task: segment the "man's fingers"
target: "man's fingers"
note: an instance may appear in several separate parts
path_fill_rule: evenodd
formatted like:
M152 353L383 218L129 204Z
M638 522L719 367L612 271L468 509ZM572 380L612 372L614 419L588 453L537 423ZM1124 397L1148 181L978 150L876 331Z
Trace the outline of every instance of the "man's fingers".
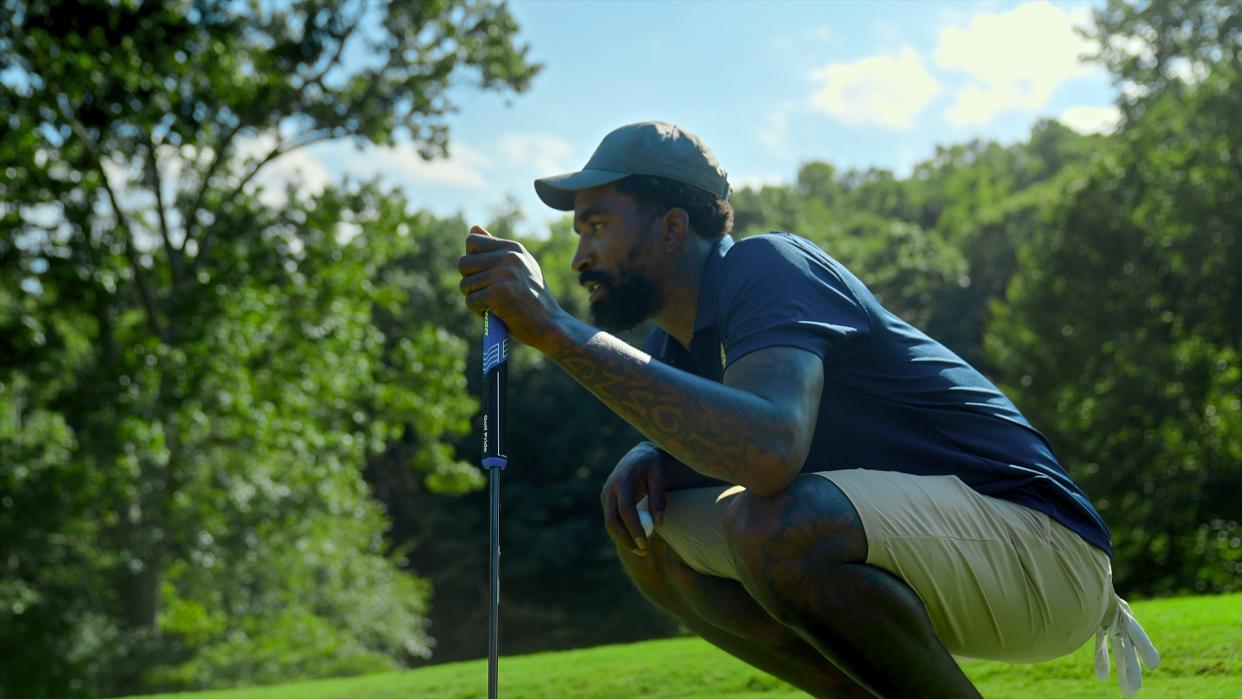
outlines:
M472 293L481 291L499 285L503 286L506 282L506 274L503 270L491 269L465 276L462 279L459 283L459 288L463 294L468 296Z
M493 287L487 287L467 294L465 300L468 307L473 313L480 316L491 307L490 301L493 293Z
M610 538L620 547L633 551L635 546L626 527L620 518L616 500L610 493L606 493L603 498L602 508L604 517L604 524Z
M645 551L636 547L624 524L617 515L618 513L614 510L605 519L605 523L610 537L616 545L638 555L644 555Z
M485 233L475 233L473 228L471 233L466 236L466 250L468 254L501 250L521 251L521 247L518 242L497 238Z
M665 502L665 477L658 469L652 468L647 470L647 486L648 508L654 522L657 526L663 523L663 517Z
M468 307L477 314L481 314L492 306L489 302L492 289L498 284L512 277L515 273L513 261L506 265L506 259L511 257L515 261L519 261L519 253L514 250L506 248L480 252L474 252L459 258L459 271L463 278L459 283L460 290L465 294ZM506 244L510 242L487 237L488 240L498 241Z
M459 288L465 296L473 292L487 287L490 283L490 271L484 271L464 276L459 283Z
M638 554L645 552L647 545L645 533L638 516L634 495L631 489L625 487L618 493L617 506L618 514L635 545L634 552Z
M472 253L459 258L458 266L460 275L466 276L499 267L506 256L513 254L510 250L494 250L493 251Z

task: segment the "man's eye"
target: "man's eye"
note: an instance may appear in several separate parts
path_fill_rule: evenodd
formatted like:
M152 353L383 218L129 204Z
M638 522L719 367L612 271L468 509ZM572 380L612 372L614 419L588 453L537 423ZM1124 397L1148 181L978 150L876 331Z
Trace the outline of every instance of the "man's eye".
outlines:
M592 222L587 225L592 232L597 233L606 225L602 222Z

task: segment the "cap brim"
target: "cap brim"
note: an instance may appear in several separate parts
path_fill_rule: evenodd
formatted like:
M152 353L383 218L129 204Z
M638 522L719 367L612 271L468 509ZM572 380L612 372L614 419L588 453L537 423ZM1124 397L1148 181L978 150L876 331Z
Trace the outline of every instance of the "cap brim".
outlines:
M630 173L593 169L585 169L580 171L536 179L534 185L537 194L543 202L553 209L565 211L573 211L576 192L614 182L627 177Z

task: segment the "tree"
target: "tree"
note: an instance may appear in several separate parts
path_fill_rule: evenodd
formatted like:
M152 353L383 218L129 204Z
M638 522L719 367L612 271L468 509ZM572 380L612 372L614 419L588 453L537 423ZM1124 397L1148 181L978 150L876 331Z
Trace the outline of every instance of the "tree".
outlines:
M1242 531L1235 501L1242 484L1242 337L1237 319L1242 316L1242 230L1235 215L1242 203L1242 71L1239 64L1242 15L1225 3L1154 2L1143 7L1113 3L1097 16L1097 34L1105 41L1104 60L1118 79L1133 82L1136 92L1121 99L1126 117L1112 149L1069 189L1051 221L1022 252L1018 272L988 334L988 346L1024 408L1031 412L1114 529L1118 588L1148 594L1242 589ZM1177 65L1199 65L1190 83L1177 77Z
M260 677L236 662L245 652L203 654L229 623L232 640L262 633L308 634L324 641L310 654L274 666L292 673L352 671L427 652L418 621L423 593L411 582L385 576L382 516L369 504L357 469L365 456L413 429L420 442L413 464L438 464L440 480L468 478L443 441L464 430L472 404L460 397L459 343L429 323L407 338L383 336L371 315L400 304L399 290L383 278L386 263L409 246L399 229L417 224L389 194L366 185L307 199L291 187L283 210L271 210L257 198L256 177L276 159L316 142L345 137L384 145L408 137L426 158L446 153L450 86L469 79L482 89L524 91L537 70L514 40L517 27L505 6L482 0L377 4L332 0L256 5L201 2L132 3L125 0L72 3L3 0L0 11L0 257L1 393L9 426L0 433L6 463L19 464L5 479L0 518L17 545L0 565L0 643L6 657L37 658L40 676L6 668L5 684L33 681L18 693L33 696L250 681ZM386 608L347 603L346 567L395 592ZM321 593L277 619L268 613L298 598L297 590ZM290 565L287 578L263 568L280 559ZM148 673L153 662L173 669Z
M1242 63L1242 14L1233 0L1149 0L1145 2L1110 0L1106 6L1093 12L1094 28L1087 33L1100 47L1094 58L1108 69L1122 92L1118 102L1125 118L1132 121L1142 116L1149 104L1164 99L1181 96L1188 88L1210 74L1225 69L1237 72Z
M844 187L837 177L834 167L827 163L816 161L804 164L798 171L796 179L798 191L805 196L815 198L830 207L838 205L844 194Z

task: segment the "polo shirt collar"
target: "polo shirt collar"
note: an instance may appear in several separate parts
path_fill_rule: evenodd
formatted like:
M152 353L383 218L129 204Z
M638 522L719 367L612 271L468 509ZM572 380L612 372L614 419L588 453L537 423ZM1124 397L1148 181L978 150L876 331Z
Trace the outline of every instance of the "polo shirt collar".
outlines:
M716 319L718 294L713 293L719 283L718 277L722 266L722 260L734 244L733 239L726 233L717 243L708 256L700 282L694 327L696 333L714 323Z

